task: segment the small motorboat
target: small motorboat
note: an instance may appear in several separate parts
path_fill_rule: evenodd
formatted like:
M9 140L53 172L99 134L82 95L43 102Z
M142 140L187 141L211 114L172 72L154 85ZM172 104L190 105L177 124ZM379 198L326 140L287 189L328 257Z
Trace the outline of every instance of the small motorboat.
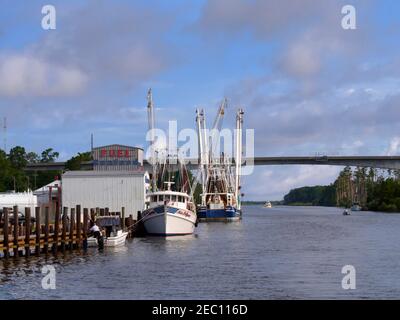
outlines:
M106 237L103 237L104 246L107 247L114 247L122 245L124 245L128 232L125 232L121 230L119 230L115 232L112 232L110 236ZM87 239L88 247L98 247L98 239L93 237L90 237Z
M102 235L101 238L95 238L94 236L88 237L87 242L88 247L114 247L124 245L128 234L129 233L121 229L121 224L119 216L102 216L96 218L96 223L101 229L105 230L105 235ZM100 239L100 245L98 244Z
M352 208L351 206L351 211L361 211L362 208L361 207L359 204L360 203L353 203Z
M265 208L272 208L272 205L270 201L268 201L262 206Z
M350 211L347 209L346 209L343 211L343 215L347 215L345 216L350 215Z

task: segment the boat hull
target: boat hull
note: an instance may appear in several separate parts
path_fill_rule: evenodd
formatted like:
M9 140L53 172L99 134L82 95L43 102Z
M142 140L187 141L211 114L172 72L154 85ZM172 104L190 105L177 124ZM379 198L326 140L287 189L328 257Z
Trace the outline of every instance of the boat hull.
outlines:
M206 222L219 221L237 221L241 219L241 211L233 207L228 207L224 209L215 209L199 208L198 213L198 218L200 222L202 221Z
M193 234L196 225L197 217L195 213L189 210L174 207L166 205L161 205L144 211L142 221L147 234L151 235L166 236L182 235Z
M110 237L104 237L104 246L107 247L114 247L124 245L128 234L128 232L122 232L121 234L116 236ZM93 237L90 237L87 239L88 247L97 247L98 245L97 239Z

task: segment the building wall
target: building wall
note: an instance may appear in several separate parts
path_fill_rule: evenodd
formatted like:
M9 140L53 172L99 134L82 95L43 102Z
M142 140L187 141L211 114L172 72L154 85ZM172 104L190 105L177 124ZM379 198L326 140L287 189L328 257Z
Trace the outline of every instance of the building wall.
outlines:
M70 171L63 174L62 179L62 206L72 208L79 204L83 208L94 208L98 207L103 208L108 207L111 212L120 212L122 207L125 207L125 212L126 216L132 215L135 220L137 217L137 211L142 211L144 208L146 189L147 184L145 181L148 176L147 172L143 173L124 171Z
M34 209L37 204L37 197L31 192L25 192L21 193L0 193L0 206L1 208L6 207L11 208L16 205L18 206L18 210L22 212L24 212L24 208L27 207L31 208L31 214L34 214Z
M110 145L93 148L92 152L93 160L93 167L95 171L139 171L143 169L143 149L135 147L126 146L117 144Z

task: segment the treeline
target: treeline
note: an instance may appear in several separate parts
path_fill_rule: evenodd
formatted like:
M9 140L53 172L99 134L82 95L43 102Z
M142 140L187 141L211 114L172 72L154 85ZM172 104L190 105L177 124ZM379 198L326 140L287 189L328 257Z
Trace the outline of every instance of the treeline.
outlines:
M354 203L360 205L363 210L381 211L390 212L400 212L400 170L383 170L372 168L354 168L346 167L340 173L338 177L333 184L326 186L303 187L291 190L284 198L284 204L291 205L301 204L306 205L335 206L350 208Z
M4 192L13 190L19 192L36 189L51 182L61 174L61 172L55 171L47 171L27 172L25 169L28 164L41 163L49 163L54 162L59 158L59 153L51 148L46 149L39 154L31 151L26 151L24 147L20 146L14 147L7 153L0 149L0 192ZM80 153L67 161L66 165L66 169L73 170L79 170L81 161L87 161L91 160L91 155L89 151L84 153Z
M286 195L285 194L283 203L286 205L301 205L324 206L336 206L336 191L334 185L330 185L328 186L310 186L293 189Z

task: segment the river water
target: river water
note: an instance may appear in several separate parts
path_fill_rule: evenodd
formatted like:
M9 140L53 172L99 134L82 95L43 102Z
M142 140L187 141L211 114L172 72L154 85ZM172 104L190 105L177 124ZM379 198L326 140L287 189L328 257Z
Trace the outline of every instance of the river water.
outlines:
M319 299L400 298L400 214L390 214L367 212L353 212L351 216L342 216L342 209L315 207L275 207L270 209L254 206L243 207L243 221L231 223L200 223L193 236L164 238L150 237L132 239L122 248L110 248L100 253L95 247L85 252L77 252L45 257L0 260L0 299L308 299L315 298ZM342 289L342 268L345 264L354 266L356 273L356 290L346 290ZM44 265L54 265L56 273L56 289L44 290L41 285L44 275L40 272Z

